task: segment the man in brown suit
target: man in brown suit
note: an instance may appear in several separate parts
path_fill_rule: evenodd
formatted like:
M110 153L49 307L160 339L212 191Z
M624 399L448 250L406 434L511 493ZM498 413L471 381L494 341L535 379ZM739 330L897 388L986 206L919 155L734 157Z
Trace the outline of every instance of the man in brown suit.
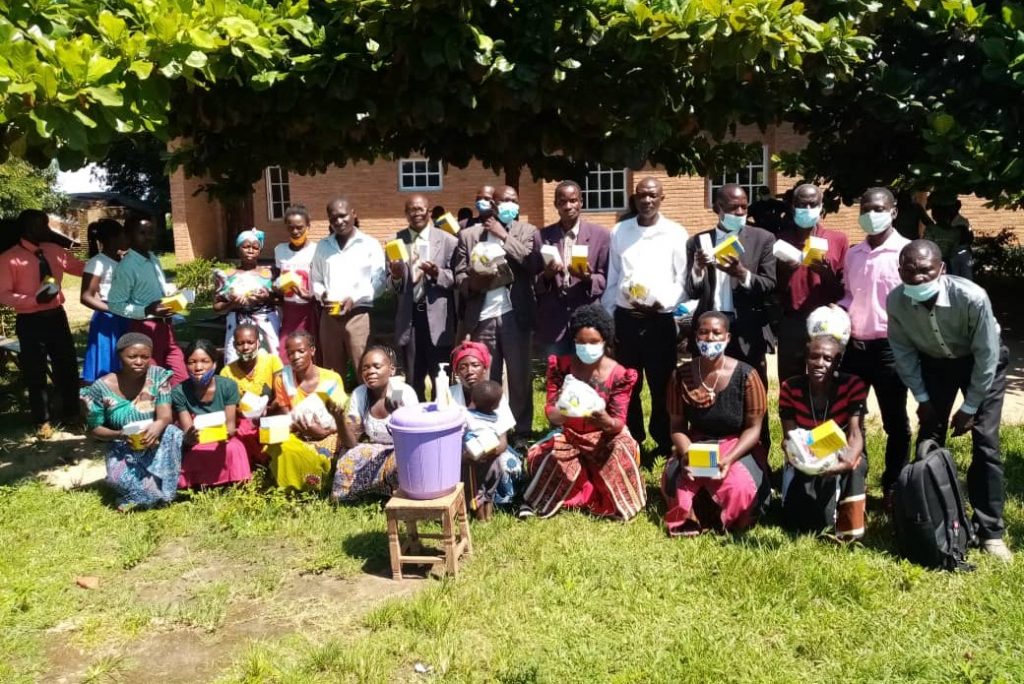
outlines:
M532 284L537 268L538 256L534 251L535 226L518 220L518 195L514 188L503 186L496 190L488 208L478 203L481 221L460 231L452 265L456 283L461 299L459 339L467 335L473 340L484 343L492 354L491 379L501 382L503 366L508 366L508 390L510 407L516 420L516 436L521 439L528 438L532 429L533 399L530 373L531 339L536 307ZM495 243L501 247L502 255L496 268L489 268L479 257L486 243Z

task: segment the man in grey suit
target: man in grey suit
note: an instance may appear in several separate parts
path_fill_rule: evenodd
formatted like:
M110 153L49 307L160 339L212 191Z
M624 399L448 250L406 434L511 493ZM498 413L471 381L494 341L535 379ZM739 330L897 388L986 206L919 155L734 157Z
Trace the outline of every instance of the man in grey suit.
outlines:
M533 277L537 271L538 256L534 250L535 226L518 220L518 195L514 188L503 186L496 190L493 199L478 198L477 207L481 221L460 231L452 265L461 301L459 340L466 335L488 347L493 359L490 370L491 379L501 382L503 365L507 365L509 404L516 421L516 435L519 440L529 439L532 428L533 400L530 370L531 334L534 325L536 304L533 292ZM486 243L497 243L501 248L504 263L499 263L496 270L480 267L480 249Z
M405 370L410 383L420 398L426 401L425 382L426 376L436 377L440 363L447 361L453 347L455 327L454 280L451 262L458 241L454 236L431 226L428 199L416 193L407 199L404 210L409 226L397 233L397 238L406 244L409 261L389 261L389 285L397 294L397 306L395 323L395 342L404 354ZM438 391L435 387L433 392L435 399Z
M686 281L686 297L699 300L694 319L706 311L715 310L725 313L730 319L731 341L725 353L754 367L767 387L765 356L773 338L769 325L769 303L776 284L776 261L773 253L774 237L766 230L747 224L747 192L738 184L726 184L717 191L714 206L720 218L716 227L691 237L686 244L687 262L692 265ZM721 262L717 261L701 247L701 237L705 234L713 247L735 235L744 249L739 257L728 257Z

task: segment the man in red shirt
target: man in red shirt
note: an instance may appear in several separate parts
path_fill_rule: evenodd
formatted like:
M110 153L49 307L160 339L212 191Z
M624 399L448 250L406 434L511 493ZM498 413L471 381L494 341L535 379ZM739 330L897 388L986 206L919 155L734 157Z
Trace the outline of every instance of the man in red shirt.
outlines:
M792 376L805 376L805 354L808 337L806 326L808 317L816 308L836 303L844 296L843 275L844 261L848 248L848 238L842 233L824 228L822 220L822 191L812 184L802 184L795 189L793 195L793 221L778 234L779 241L802 251L811 236L827 240L828 250L821 259L804 264L802 260L795 263L782 254L782 250L776 248L777 286L782 313L778 329L778 371L780 383Z
M67 421L77 420L79 413L79 378L76 352L67 317L63 305L65 299L60 288L64 272L82 276L84 264L65 249L50 242L49 216L41 210L24 210L17 219L21 238L18 244L0 254L0 303L14 309L16 313L16 331L21 348L20 358L22 375L28 390L31 414L42 435L47 436L52 432L46 369L47 360L52 365L53 387L59 396L62 418Z

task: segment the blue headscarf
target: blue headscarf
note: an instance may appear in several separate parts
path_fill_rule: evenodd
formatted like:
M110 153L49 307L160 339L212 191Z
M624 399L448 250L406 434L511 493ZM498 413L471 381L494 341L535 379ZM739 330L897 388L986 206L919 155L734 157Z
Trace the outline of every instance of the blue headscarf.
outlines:
M256 240L261 248L264 246L265 236L265 232L253 228L241 232L236 238L236 248L240 247L245 242L251 240Z

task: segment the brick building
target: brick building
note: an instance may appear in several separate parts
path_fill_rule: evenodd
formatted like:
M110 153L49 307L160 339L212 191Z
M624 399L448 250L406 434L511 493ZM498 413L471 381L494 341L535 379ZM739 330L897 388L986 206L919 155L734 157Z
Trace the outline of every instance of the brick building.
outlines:
M358 215L362 229L384 241L404 226L404 204L407 196L415 191L427 196L432 206L440 204L453 213L459 208L472 206L476 189L485 183L502 184L503 178L475 163L464 169L450 168L421 159L404 159L332 168L325 174L306 176L291 174L277 167L268 169L255 187L251 201L228 216L222 205L195 191L205 182L200 178L186 178L180 169L171 178L172 214L175 250L179 262L198 257L234 257L233 238L241 228L252 225L267 232L266 257L277 243L287 240L282 214L289 203L302 203L309 208L313 221L311 233L315 239L328 234L325 207L330 198L346 195ZM617 215L625 209L629 191L640 178L650 175L662 180L666 194L661 212L685 226L692 233L712 226L716 220L710 205L714 187L726 181L737 181L753 189L766 184L776 195L792 187L795 181L778 173L769 162L776 151L798 149L803 139L787 129L778 128L761 135L754 129L739 132L742 140L763 142L762 154L738 174L727 174L729 178L670 177L658 168L640 170L596 168L589 174L585 187L586 220L611 227ZM553 204L554 182L534 182L525 171L519 189L522 218L542 227L558 220ZM963 197L963 212L977 233L988 233L1008 227L1024 239L1024 214L986 209L977 197ZM844 208L826 219L828 226L846 231L855 243L861 239L856 209Z

